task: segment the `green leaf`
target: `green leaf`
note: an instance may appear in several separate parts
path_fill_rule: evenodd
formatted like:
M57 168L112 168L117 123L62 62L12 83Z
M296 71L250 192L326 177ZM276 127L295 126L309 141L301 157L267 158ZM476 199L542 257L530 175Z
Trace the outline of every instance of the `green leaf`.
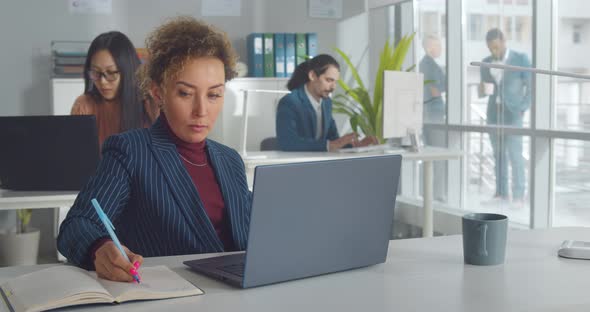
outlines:
M358 132L358 121L359 115L353 115L349 120L351 127L354 132Z
M340 94L334 98L334 111L340 113L348 115L351 126L356 133L359 127L365 135L375 135L382 144L384 141L382 134L383 124L383 75L385 70L393 70L400 71L405 58L414 39L415 33L410 34L412 35L403 36L396 46L387 40L380 54L378 68L375 76L373 93L373 97L371 98L355 67L348 56L341 50L337 48L334 49L342 58L350 70L357 85L356 87L350 86L340 79L338 82L339 86L344 90L344 94ZM412 65L408 70L414 69L416 65Z
M335 50L343 59L348 66L356 82L361 88L365 88L363 83L357 70L354 66L350 60L350 58L341 50L337 48L335 48Z

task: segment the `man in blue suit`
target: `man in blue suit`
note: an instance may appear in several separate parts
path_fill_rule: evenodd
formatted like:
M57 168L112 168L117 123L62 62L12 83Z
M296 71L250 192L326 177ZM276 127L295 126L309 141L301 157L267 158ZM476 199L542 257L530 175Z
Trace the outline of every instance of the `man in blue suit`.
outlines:
M485 68L481 67L480 71L481 77L480 96L488 96L487 115L487 123L491 125L505 125L515 127L523 127L523 115L531 106L531 76L529 72ZM501 200L509 200L508 166L509 162L512 169L512 198L514 202L522 204L525 193L525 180L522 136L510 135L504 135L492 130L489 135L495 158L496 192L494 198ZM498 29L491 29L486 36L487 45L492 55L485 58L483 62L526 67L531 67L530 59L524 54L507 48L503 33Z
M323 53L298 65L286 87L292 92L281 99L278 106L276 120L276 130L279 149L286 151L334 151L346 146L365 146L376 142L375 137L367 137L358 143L356 133L351 133L340 137L334 120L332 116L332 102L329 95L334 91L340 72L339 63L332 57Z

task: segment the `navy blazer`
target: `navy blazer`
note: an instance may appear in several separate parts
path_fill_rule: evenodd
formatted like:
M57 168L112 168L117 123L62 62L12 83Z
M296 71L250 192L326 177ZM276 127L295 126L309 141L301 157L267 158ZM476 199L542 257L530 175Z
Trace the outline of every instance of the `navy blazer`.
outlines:
M317 140L315 136L317 125L316 113L302 85L298 88L292 90L290 94L285 95L279 102L277 110L276 123L276 129L278 144L281 150L288 151L327 151L327 141L336 140L339 136L335 122L332 116L332 101L328 98L323 98L321 102L323 128L321 137Z
M116 228L116 233L121 242L134 252L146 257L215 252L225 251L223 245L207 215L194 183L181 161L177 150L166 129L158 119L151 128L134 130L109 137L105 142L102 149L103 156L94 175L78 195L72 208L61 225L57 242L59 251L72 263L83 266L91 266L89 259L89 249L96 240L109 235L90 202L95 197ZM246 247L251 205L251 193L248 189L243 160L236 151L212 140L206 140L207 152L222 193L234 243L237 249L242 250Z
M522 126L522 121L523 113L530 108L531 103L532 85L532 76L530 72L523 71L503 70L503 78L501 82L496 82L491 73L490 68L484 67L480 67L481 82L494 83L494 93L488 97L487 118L487 124L505 124L509 125ZM509 49L509 54L505 64L508 65L527 67L532 67L527 55ZM496 98L501 95L502 104L506 108L499 112L503 115L498 116L498 108L496 104ZM489 56L482 60L488 63L493 62L493 56Z

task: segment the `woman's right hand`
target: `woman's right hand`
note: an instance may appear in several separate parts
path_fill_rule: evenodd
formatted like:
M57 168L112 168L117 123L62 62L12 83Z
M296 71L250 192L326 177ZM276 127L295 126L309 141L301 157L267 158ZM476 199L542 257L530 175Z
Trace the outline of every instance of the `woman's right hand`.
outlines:
M124 246L123 247L130 261L127 261L116 246L114 242L108 241L103 244L96 250L94 264L98 277L112 281L125 282L133 282L134 279L130 272L136 268L132 264L138 261L140 265L143 263L143 257L132 252Z

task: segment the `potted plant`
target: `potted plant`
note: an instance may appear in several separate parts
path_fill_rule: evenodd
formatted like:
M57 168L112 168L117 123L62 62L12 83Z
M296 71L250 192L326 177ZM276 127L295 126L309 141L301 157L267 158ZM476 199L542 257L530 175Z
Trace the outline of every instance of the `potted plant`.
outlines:
M15 231L0 235L0 266L25 265L33 265L37 263L38 250L40 235L40 230L29 228L29 224L31 219L32 213L32 209L19 209L17 212L17 225Z
M393 70L398 71L402 70L402 65L413 40L415 33L407 36L403 36L397 45L391 44L387 41L381 53L378 68L374 82L374 89L372 98L360 77L357 70L348 57L342 50L335 48L336 52L341 56L349 68L357 86L352 88L341 79L338 80L338 84L345 92L335 96L333 102L333 108L334 112L348 115L351 126L354 132L358 132L358 128L367 136L376 136L381 144L385 142L382 133L383 123L383 72L386 70ZM405 71L410 71L415 67L412 66Z

